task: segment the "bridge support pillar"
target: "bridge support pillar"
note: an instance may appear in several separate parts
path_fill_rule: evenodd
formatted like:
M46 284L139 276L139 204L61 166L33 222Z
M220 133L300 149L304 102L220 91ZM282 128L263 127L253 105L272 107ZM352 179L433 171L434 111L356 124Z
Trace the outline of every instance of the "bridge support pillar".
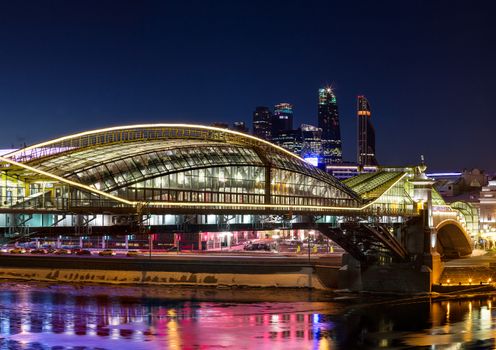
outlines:
M430 293L433 284L438 283L443 267L440 256L433 247L435 243L435 231L428 226L428 211L424 209L419 220L414 221L405 232L407 245L411 258L401 262L395 262L379 259L372 261L365 260L361 261L354 258L348 254L344 254L342 260L342 266L339 272L339 279L338 288L343 289L348 289L352 291L362 291L396 293Z
M404 293L408 294L413 293L430 293L434 275L432 269L426 265L422 265L417 267L412 263L391 263L383 265L379 264L371 264L361 263L357 260L346 254L343 257L343 265L339 271L338 289L348 289L355 292L362 291L388 293ZM437 266L434 260L432 265L435 269Z
M352 291L362 291L363 289L362 280L361 276L362 274L360 261L354 258L350 254L346 253L342 255L342 266L339 271L338 280L338 289L348 289Z

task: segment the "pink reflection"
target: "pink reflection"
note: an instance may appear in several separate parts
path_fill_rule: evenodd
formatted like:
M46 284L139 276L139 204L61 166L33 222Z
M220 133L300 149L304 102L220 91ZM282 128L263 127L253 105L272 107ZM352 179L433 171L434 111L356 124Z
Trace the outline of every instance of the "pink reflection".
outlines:
M333 348L332 331L332 324L319 321L319 317L313 310L322 309L322 303L273 303L171 302L143 300L138 298L114 298L106 297L86 298L66 296L57 297L40 300L30 300L26 308L29 313L15 307L15 299L10 301L12 307L0 314L3 334L16 341L24 343L37 342L45 346L53 346L71 347L100 342L109 348L122 350L127 349L138 350L142 344L146 344L147 349L209 349L216 348L247 349L320 349Z

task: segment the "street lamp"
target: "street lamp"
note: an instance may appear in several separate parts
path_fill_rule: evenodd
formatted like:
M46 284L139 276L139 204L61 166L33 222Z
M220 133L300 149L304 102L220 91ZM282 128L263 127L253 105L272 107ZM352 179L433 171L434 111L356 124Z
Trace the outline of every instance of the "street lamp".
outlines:
M308 234L308 238L307 236L308 242L308 260L310 264L311 247L310 235L311 236L313 236L315 234L314 230L310 230Z

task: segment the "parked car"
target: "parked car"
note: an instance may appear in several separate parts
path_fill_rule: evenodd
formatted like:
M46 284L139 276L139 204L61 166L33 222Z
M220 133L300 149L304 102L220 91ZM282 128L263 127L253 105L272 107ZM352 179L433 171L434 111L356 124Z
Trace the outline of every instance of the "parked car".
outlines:
M10 251L11 254L24 254L26 253L26 249L22 248L18 248L20 247L16 248L15 248L11 250Z
M47 254L47 251L46 250L41 248L36 248L38 249L34 249L29 252L32 254Z
M126 254L126 256L130 257L139 256L142 254L140 251L134 250L129 250Z
M105 250L99 252L99 255L102 256L115 256L116 254L113 250L109 249L105 249Z
M82 250L78 250L76 253L76 255L92 255L91 251L84 249L80 249Z
M253 242L248 242L244 245L243 249L247 251L271 251L275 249L275 246L273 242L257 241Z
M71 253L71 251L70 250L61 248L62 249L58 249L53 252L53 254L60 255L70 255Z

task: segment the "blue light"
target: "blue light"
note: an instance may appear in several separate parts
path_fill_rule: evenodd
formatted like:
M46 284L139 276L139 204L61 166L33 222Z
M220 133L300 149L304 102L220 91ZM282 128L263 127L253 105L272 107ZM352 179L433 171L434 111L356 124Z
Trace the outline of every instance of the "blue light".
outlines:
M307 155L309 156L304 156L303 159L308 163L316 167L319 165L319 157L315 155Z
M431 173L426 175L429 177L439 177L456 176L460 176L463 174L460 172L447 172L445 173Z

